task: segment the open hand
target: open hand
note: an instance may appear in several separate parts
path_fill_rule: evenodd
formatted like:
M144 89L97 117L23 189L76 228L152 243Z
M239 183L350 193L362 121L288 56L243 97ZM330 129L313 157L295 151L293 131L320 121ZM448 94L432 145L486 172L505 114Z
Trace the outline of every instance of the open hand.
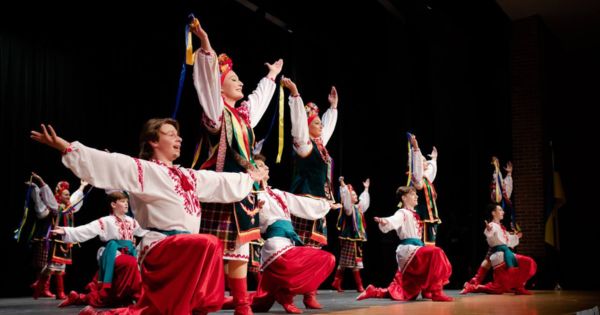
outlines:
M44 124L41 124L41 132L36 131L32 129L30 137L34 140L38 142L49 146L58 150L62 152L66 150L70 145L70 143L58 136L52 126L49 124L47 128Z

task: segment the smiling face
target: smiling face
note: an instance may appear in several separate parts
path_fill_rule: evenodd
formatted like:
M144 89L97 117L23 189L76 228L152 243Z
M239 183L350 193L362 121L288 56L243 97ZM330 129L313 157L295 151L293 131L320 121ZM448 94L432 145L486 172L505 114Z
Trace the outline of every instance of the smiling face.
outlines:
M228 105L233 106L236 102L244 97L243 90L243 84L242 82L234 71L229 71L225 76L221 86L221 94L224 99Z
M418 196L414 190L411 190L411 191L407 193L402 196L402 201L404 205L405 208L410 209L414 209L414 208L418 203Z
M322 120L318 117L316 117L310 122L309 127L309 133L311 138L317 138L321 136L323 127L321 121Z
M158 131L158 141L150 141L150 145L152 146L153 150L153 158L165 162L172 162L180 156L180 152L182 140L178 133L178 130L172 124L164 123Z
M354 204L358 203L359 200L358 197L357 193L353 190L351 192L351 202Z
M60 194L60 198L62 203L67 204L70 202L70 192L66 189L64 189Z

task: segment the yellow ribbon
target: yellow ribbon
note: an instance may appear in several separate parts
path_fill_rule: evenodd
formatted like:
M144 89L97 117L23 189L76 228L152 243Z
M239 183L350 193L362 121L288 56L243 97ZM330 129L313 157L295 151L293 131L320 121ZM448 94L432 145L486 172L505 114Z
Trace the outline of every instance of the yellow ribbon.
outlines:
M200 140L200 141L197 146L196 150L194 154L193 163L192 161L191 168L193 169L198 161L201 151L204 138L202 137Z
M186 64L189 65L193 65L194 63L194 54L192 44L192 32L188 30L187 34L186 43ZM194 18L189 27L193 27L199 25L199 23L198 19Z
M279 131L278 148L278 152L276 160L276 163L280 163L282 155L284 143L284 97L283 82L280 83L279 96Z

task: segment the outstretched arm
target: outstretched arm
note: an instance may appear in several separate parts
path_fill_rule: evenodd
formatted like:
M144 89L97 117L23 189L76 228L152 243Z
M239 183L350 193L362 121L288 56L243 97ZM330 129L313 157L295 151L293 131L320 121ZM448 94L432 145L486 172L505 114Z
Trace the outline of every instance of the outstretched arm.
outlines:
M283 77L281 81L284 87L290 91L289 102L290 111L292 126L292 131L291 129L294 144L293 149L300 157L307 157L313 149L309 134L308 122L308 118L305 110L303 101L299 93L296 84L291 79Z
M85 225L80 226L76 227L58 227L50 232L57 234L63 234L63 240L67 243L71 243L84 242L93 238L101 234L107 233L102 228L100 223L100 219L91 222Z
M330 104L329 109L323 114L322 119L323 128L321 137L325 146L330 139L333 134L337 122L338 114L337 110L338 104L338 94L335 86L332 86L330 93L328 96L328 100Z
M109 153L84 146L84 145L78 142L70 143L57 135L53 128L50 126L41 125L42 131L31 131L31 138L38 142L45 144L58 150L64 153L62 159L64 165L72 171L79 178L90 183L99 188L107 188L124 190L133 193L141 193L144 189L144 184L148 181L156 180L154 173L148 171L150 167L150 162L136 159L117 153Z
M260 81L256 89L249 95L247 104L249 107L250 119L251 127L255 127L259 122L272 100L276 87L275 81L277 76L281 71L284 63L282 59L279 59L272 64L268 63L265 63L269 70L267 76Z
M415 188L419 190L423 188L423 178L424 174L423 169L423 158L415 135L411 134L410 136L410 140L412 148L412 152L410 152L413 163L412 168L412 173L413 183L415 186Z
M359 197L359 206L363 213L367 211L370 205L370 193L369 195L370 180L368 177L363 183L364 189L360 196Z
M202 122L209 131L215 133L220 129L224 105L221 95L221 89L220 72L216 53L211 46L208 35L196 18L190 26L191 30L201 41L201 49L195 52L195 57L193 75L194 84L203 113Z

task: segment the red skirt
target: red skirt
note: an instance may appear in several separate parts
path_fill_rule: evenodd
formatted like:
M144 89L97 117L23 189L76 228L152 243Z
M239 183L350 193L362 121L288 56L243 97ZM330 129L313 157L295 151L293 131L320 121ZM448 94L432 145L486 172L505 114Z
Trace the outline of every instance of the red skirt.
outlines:
M406 268L403 274L397 276L388 288L388 292L393 299L400 300L409 300L415 298L423 290L434 292L441 291L444 285L448 283L452 272L452 267L447 257L441 248L434 246L423 246L417 250L415 256Z
M86 300L87 304L96 307L111 307L124 306L132 304L134 300L140 300L142 287L140 271L139 271L136 258L129 255L123 254L116 257L115 262L113 279L110 287L105 287L97 281L97 273L92 281L85 287L90 291L86 295Z
M220 310L224 299L223 249L220 242L215 236L203 234L181 234L168 237L160 242L147 254L142 265L142 284L143 292L138 303L127 308L114 309L104 314L190 314L194 312L206 313Z
M257 305L262 305L269 302L272 305L275 295L282 293L286 295L292 295L308 293L317 290L320 285L329 275L332 271L335 265L335 257L331 254L325 251L311 247L299 246L289 250L275 260L263 271L263 275L256 293L253 300L253 309Z
M501 264L494 269L494 277L492 281L478 287L472 292L479 292L493 294L509 293L516 289L523 289L527 281L536 273L537 265L533 259L527 256L515 254L517 261L518 267L511 268L507 268L505 264Z

